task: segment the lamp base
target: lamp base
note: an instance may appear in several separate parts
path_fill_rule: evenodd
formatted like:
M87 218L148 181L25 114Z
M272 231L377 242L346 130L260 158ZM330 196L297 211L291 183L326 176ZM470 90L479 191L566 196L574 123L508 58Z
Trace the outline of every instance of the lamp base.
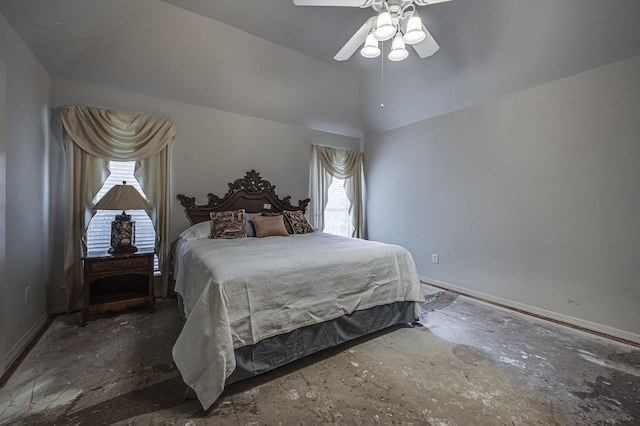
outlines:
M121 215L117 215L115 220L111 223L111 247L108 252L112 254L123 253L132 253L138 250L133 243L134 241L134 233L135 221L130 220L132 216L126 215L124 211Z
M115 247L111 247L108 251L110 254L127 253L131 253L139 251L138 250L138 248L132 245L128 246Z

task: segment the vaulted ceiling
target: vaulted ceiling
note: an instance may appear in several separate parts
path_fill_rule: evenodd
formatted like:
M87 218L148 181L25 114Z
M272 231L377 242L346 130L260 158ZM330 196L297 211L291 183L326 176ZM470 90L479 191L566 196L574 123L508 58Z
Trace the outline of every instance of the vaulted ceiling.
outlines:
M287 0L0 0L0 11L30 48L52 77L110 87L213 108L224 109L214 95L200 89L211 85L215 67L243 52L225 51L225 32L232 37L253 37L306 55L334 76L334 82L357 82L356 99L353 104L341 107L323 99L336 113L322 118L323 122L313 127L353 136L376 133L504 96L508 94L640 54L640 0L458 0L419 7L424 23L441 47L433 57L421 59L411 52L407 60L397 63L366 59L357 54L345 62L334 62L333 56L362 24L375 13L370 9L339 7L299 7ZM312 103L314 89L319 98L331 96L331 90L344 93L344 87L329 80L318 82L322 96L314 86L306 95ZM228 101L229 111L257 115L240 100ZM300 117L290 120L265 112L263 118L302 122ZM192 69L167 66L167 62L192 63ZM304 69L306 82L314 80L314 69ZM213 28L205 22L215 22L215 34L202 36ZM334 98L341 105L341 97L336 94Z

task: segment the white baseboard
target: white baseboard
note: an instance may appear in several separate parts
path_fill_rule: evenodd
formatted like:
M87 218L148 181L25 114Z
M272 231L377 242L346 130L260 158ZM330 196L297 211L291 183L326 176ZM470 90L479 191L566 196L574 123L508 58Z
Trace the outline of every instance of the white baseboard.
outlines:
M6 369L8 369L40 331L46 324L49 317L49 313L45 312L39 319L19 341L10 349L6 355L5 359L5 363Z
M557 321L571 325L635 343L640 344L640 334L638 334L618 329L551 311L524 304L510 300L461 287L437 280L426 277L420 277L421 281L426 284L430 284L490 302L491 302L538 316Z

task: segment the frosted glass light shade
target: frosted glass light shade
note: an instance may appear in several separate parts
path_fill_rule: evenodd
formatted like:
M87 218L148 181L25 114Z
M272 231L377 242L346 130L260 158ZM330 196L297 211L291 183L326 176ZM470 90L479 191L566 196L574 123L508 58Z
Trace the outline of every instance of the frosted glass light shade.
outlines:
M374 34L375 38L380 41L390 40L396 33L396 29L392 22L391 16L389 12L381 12L376 21L376 28Z
M392 61L400 61L408 57L408 52L405 47L405 43L399 33L393 40L391 50L387 58Z
M425 39L426 35L422 28L422 22L420 17L416 15L413 16L408 19L406 31L403 40L406 44L415 44L420 42Z
M373 34L369 34L366 38L364 46L360 52L363 57L368 58L375 58L380 55L381 52L378 46L378 43Z

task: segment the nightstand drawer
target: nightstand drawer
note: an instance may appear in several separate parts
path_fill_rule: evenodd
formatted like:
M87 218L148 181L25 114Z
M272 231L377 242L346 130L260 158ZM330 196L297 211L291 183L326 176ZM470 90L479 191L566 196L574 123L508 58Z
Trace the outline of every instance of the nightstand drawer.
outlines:
M153 258L149 256L145 256L143 257L130 257L119 259L116 257L98 261L94 261L89 264L90 272L100 272L135 269L148 267Z

